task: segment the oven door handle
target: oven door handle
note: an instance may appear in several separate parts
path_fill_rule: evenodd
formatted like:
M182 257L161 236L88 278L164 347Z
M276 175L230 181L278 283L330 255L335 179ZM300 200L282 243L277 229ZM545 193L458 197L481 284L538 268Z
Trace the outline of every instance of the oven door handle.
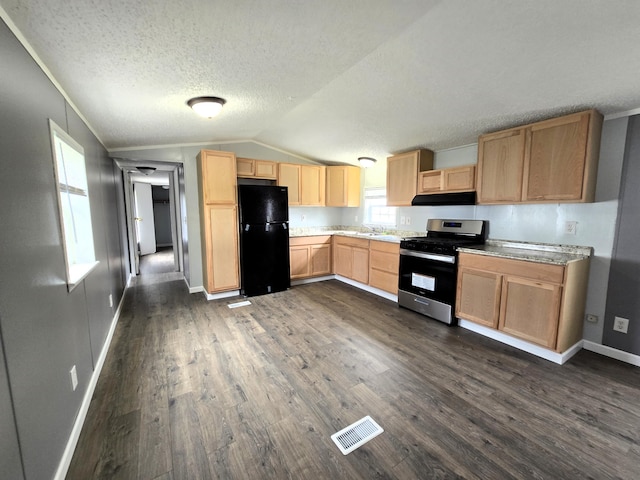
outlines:
M455 264L456 261L455 256L443 255L433 254L421 252L405 249L400 249L400 255L404 255L445 263Z

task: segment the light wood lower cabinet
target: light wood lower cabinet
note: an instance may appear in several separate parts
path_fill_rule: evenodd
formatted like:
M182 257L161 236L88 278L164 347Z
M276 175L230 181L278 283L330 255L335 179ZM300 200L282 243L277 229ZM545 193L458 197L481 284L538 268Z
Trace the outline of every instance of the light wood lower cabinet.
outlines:
M397 295L398 289L399 255L399 244L372 240L369 249L369 285Z
M291 279L300 279L330 274L332 273L331 236L321 236L295 237L290 238L290 261Z
M203 236L205 249L203 279L206 291L210 293L239 289L239 266L238 261L239 257L238 244L238 214L236 205L222 205L218 206L204 206L204 225Z
M565 265L549 264L464 253L459 254L459 266L457 284L456 316L488 327L495 328L507 334L561 353L581 340L587 286L589 263L589 258L569 262Z
M340 236L333 236L334 257L333 258L334 272L339 275L349 278L362 283L367 284L369 279L369 240L364 239Z

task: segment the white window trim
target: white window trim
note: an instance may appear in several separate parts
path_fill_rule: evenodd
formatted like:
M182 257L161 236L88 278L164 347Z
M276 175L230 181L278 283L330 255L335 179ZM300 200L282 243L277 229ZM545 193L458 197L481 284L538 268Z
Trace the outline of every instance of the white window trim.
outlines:
M92 240L94 244L94 260L86 263L71 263L67 249L67 242L65 229L64 225L63 202L60 189L60 176L58 170L56 136L65 142L69 146L81 153L84 159L84 148L52 120L49 120L51 145L52 147L52 159L54 166L55 180L58 204L59 217L62 239L62 244L64 252L68 291L70 292L78 285L99 265L99 261L95 260L95 243L92 230ZM90 195L87 188L87 195L90 206ZM86 158L85 160L85 176L86 174Z
M368 218L367 199L378 198L386 198L386 187L368 187L364 189L363 201L364 213L363 225L367 226L389 228L393 229L397 228L397 207L390 207L385 205L385 208L390 208L394 209L395 214L394 223L375 223L370 221L370 218ZM374 195L366 195L369 193L374 193Z

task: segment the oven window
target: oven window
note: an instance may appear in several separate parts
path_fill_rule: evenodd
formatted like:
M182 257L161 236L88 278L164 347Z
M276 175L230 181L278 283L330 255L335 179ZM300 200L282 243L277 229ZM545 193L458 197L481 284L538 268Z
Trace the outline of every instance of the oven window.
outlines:
M456 265L405 255L400 255L399 284L400 289L413 294L451 304L455 301L456 281Z

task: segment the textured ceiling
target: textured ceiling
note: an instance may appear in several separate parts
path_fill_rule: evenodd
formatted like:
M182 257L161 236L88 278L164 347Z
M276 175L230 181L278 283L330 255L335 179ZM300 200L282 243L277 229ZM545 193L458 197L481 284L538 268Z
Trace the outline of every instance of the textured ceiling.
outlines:
M253 139L312 159L352 162L360 155L379 157L420 146L437 150L474 143L480 133L591 107L610 114L640 107L640 2L633 0L449 0L445 1L413 0L170 0L0 0L0 5L109 149L130 147ZM199 119L186 105L186 100L197 95L217 95L228 100L220 116L212 120Z

